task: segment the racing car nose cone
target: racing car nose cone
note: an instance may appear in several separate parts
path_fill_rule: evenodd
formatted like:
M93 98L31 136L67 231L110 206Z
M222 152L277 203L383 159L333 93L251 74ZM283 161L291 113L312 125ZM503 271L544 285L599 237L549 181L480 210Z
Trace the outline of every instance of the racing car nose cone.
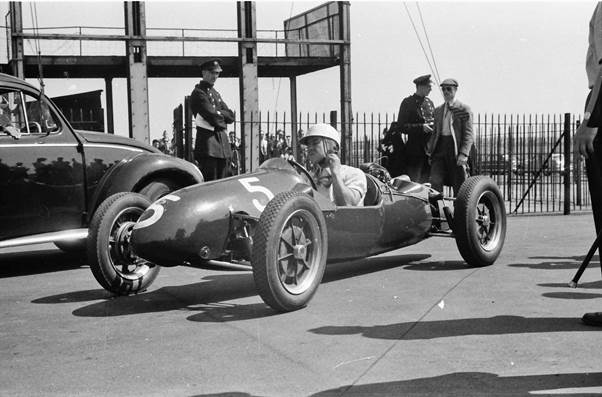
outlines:
M306 258L307 254L307 247L304 245L295 245L293 248L293 254L295 259L300 259L304 260Z

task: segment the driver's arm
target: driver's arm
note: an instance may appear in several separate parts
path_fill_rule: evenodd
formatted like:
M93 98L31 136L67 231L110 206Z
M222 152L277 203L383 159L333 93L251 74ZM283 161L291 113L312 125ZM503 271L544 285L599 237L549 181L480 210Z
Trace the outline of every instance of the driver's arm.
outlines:
M363 199L367 189L365 176L362 171L358 170L357 174L343 175L341 171L341 167L340 160L336 154L333 153L328 155L332 179L333 196L335 205L340 206L357 206Z

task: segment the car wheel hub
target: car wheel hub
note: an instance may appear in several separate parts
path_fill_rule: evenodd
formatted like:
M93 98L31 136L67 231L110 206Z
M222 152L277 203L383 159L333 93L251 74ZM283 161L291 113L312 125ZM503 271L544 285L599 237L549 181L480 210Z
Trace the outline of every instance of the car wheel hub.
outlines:
M127 279L136 280L145 275L150 269L148 262L136 256L131 247L130 240L132 231L137 219L142 211L139 209L128 208L121 213L115 221L111 235L110 246L111 259L114 270L122 277Z
M487 251L495 249L500 239L501 228L501 224L497 219L497 214L501 214L501 205L492 192L485 192L478 200L476 217L478 241L482 248Z
M288 217L280 233L280 242L278 250L278 275L282 285L289 293L297 295L306 291L311 285L316 276L318 269L317 263L321 254L321 247L317 246L314 242L319 232L319 228L317 223L312 214L305 210L300 209L294 212Z
M299 260L303 260L306 258L307 254L307 246L303 244L298 244L293 247L293 255L295 259Z

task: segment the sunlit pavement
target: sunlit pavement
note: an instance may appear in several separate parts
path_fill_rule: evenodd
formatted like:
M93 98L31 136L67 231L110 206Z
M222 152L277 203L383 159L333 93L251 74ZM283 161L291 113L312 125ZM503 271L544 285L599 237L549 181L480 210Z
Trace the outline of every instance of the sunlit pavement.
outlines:
M257 296L250 272L215 272L183 267L163 269L149 291L133 297L113 298L96 283L85 261L45 246L37 247L28 255L0 250L0 395L14 396L89 395L157 396L230 395L238 396L439 395L475 396L502 395L591 395L602 392L602 362L600 344L602 329L581 325L580 318L585 311L602 311L602 281L597 255L575 291L566 287L594 238L591 214L572 216L511 217L505 248L497 264L486 268L465 268L452 239L435 238L385 256L329 267L322 285L306 309L286 314L276 314Z

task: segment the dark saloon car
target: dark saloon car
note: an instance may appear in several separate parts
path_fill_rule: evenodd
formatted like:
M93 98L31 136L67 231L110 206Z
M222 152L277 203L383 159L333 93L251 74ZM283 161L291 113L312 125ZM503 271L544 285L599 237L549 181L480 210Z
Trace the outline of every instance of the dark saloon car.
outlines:
M0 74L0 248L52 241L63 250L83 250L88 232L88 225L97 208L107 197L120 192L137 192L146 196L152 201L170 192L203 181L202 175L193 164L161 153L149 145L127 138L106 134L74 130L54 104L37 89L24 81L5 74Z

